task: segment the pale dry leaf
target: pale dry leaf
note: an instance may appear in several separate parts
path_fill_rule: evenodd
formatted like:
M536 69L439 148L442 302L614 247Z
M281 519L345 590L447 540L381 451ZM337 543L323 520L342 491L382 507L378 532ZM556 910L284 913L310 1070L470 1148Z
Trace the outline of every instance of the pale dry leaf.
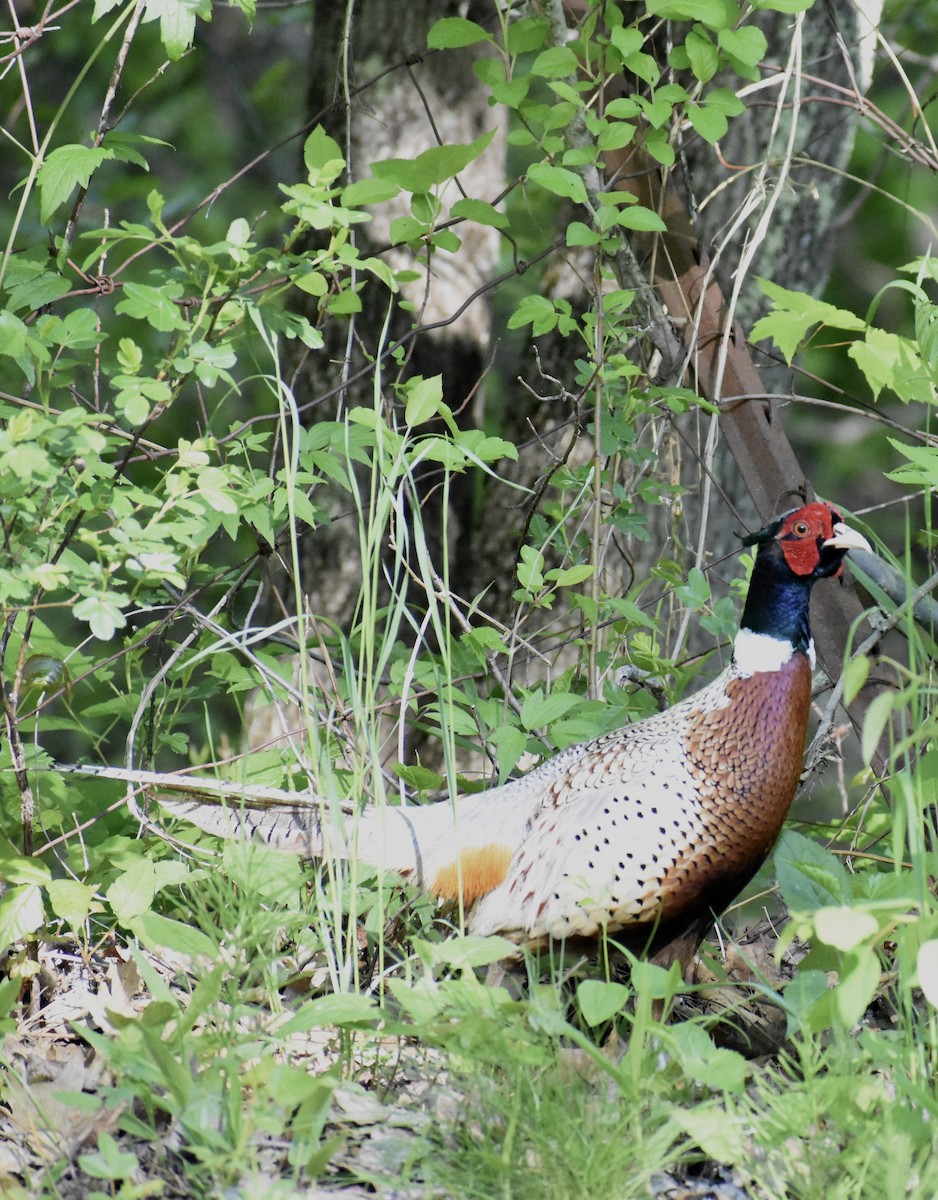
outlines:
M71 1146L79 1144L100 1128L101 1112L83 1112L62 1098L64 1093L96 1090L100 1074L98 1067L86 1065L84 1048L76 1044L49 1043L46 1055L37 1055L33 1046L27 1059L20 1059L24 1064L23 1073L11 1073L5 1098L8 1108L8 1119L14 1129L23 1135L28 1146L40 1159L49 1162L57 1158ZM107 1113L108 1120L116 1120L117 1113Z

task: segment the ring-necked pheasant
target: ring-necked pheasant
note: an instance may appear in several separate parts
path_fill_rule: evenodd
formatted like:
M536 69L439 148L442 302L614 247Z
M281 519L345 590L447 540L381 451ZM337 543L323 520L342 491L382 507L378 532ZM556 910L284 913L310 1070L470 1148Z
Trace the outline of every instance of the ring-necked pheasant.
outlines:
M827 503L812 503L782 516L744 543L759 546L732 663L715 681L671 709L562 752L518 780L472 796L420 806L341 806L343 825L335 826L335 807L312 796L283 793L234 797L225 808L217 798L170 799L162 785L154 788L160 803L204 829L227 836L246 833L279 848L313 856L327 852L360 860L410 879L444 901L462 898L469 933L502 934L525 948L542 946L552 939L596 938L604 929L618 942L664 962L689 960L710 922L737 896L765 859L790 808L800 776L810 701L813 652L808 619L810 591L816 580L840 574L846 551L870 547ZM191 792L199 783L181 780Z

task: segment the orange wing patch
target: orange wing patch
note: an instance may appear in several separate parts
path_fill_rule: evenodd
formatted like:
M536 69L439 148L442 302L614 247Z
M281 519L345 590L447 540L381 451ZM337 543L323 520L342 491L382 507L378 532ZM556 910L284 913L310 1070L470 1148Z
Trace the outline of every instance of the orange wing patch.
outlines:
M467 905L472 903L494 889L506 878L513 851L506 845L491 843L484 846L463 851L456 861L439 870L429 888L431 893L441 899L457 899L461 892L463 903Z

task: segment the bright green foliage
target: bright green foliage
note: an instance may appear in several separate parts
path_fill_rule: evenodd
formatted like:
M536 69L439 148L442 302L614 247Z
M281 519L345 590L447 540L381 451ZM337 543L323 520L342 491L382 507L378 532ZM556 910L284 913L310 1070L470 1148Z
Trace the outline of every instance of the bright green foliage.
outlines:
M21 990L42 986L39 947L65 946L76 962L101 964L104 945L136 979L136 1008L100 1005L79 1030L110 1074L70 1102L99 1121L76 1161L109 1195L147 1195L140 1178L171 1127L192 1196L234 1194L265 1172L264 1139L276 1141L285 1187L321 1176L339 1151L336 1096L367 1058L374 1090L393 1085L396 1057L414 1048L473 1100L446 1124L420 1122L405 1165L421 1186L452 1196L647 1196L661 1171L719 1163L764 1196L891 1195L887 1156L933 1196L938 923L930 884L938 869L923 830L938 799L929 642L899 689L870 706L859 746L868 772L900 716L915 735L897 735L888 752L893 811L876 801L845 832L879 838L885 862L843 859L796 833L782 840L773 865L792 919L781 942L807 937L812 949L782 993L793 1059L761 1071L694 1020L663 1026L651 1013L683 991L675 972L636 962L627 984L602 969L580 980L555 963L547 986L534 968L523 1000L480 984L477 973L513 951L504 940L452 937L459 916L354 862L311 867L292 856L195 835L195 857L132 820L121 786L48 769L70 758L170 766L218 763L228 779L385 801L396 784L413 799L510 778L520 765L650 713L652 696L613 682L626 657L678 698L703 664L672 633L688 613L716 645L732 636L752 554L720 567L731 594L720 595L710 567L678 543L644 575L610 586L609 556L628 558L655 535L649 515L674 511L667 539L680 543L681 481L666 459L674 418L715 415L690 387L650 385L644 280L623 277L622 254L666 229L662 214L607 180L617 152L639 147L647 162L676 168L682 138L719 142L743 107L735 85L761 81L766 39L735 0L664 0L591 6L567 39L540 13L494 5L490 23L446 16L428 31L428 51L445 56L473 47L472 68L494 111L490 127L398 157L356 162L336 125L308 127L256 191L240 190L240 163L186 164L147 103L162 74L188 103L187 58L213 8L206 0L99 1L61 13L79 65L60 96L41 104L24 70L22 102L36 129L7 131L11 198L0 250L0 642L5 726L0 759L0 943L10 976L0 984L0 1028L13 1033ZM445 367L413 369L419 271L464 267L474 235L504 233L501 333L565 340L564 378L529 372L542 404L563 403L570 451L545 457L536 492L511 473L520 452L498 410L502 384L481 380L477 407L447 393ZM889 291L912 299L915 329L899 334L845 308L764 283L774 309L754 330L790 360L805 348L849 341L848 354L873 396L934 405L938 360L934 261L919 259ZM486 594L456 596L457 536L450 513L472 523L497 488L516 527L511 561L494 564L511 616L493 617ZM300 566L307 546L341 522L352 524L355 583L341 621L307 609ZM289 737L240 754L246 704L258 690L288 707ZM929 491L938 486L933 440L896 439L892 482ZM544 264L558 247L572 250L591 290L588 306L543 283ZM514 156L504 192L473 195L468 169L494 154L502 122ZM296 586L273 615L260 604L260 584L283 565ZM367 388L353 392L340 347L357 345L367 361ZM872 1001L891 1007L896 1028L857 1031ZM870 677L862 656L844 679L849 701ZM596 1048L613 1030L628 1043L617 1063ZM330 381L328 395L310 394L306 363ZM802 0L771 0L756 7L799 13ZM624 85L603 105L597 88L614 76ZM245 37L255 5L239 0ZM653 39L668 22L667 59ZM20 1086L5 1070L4 1101Z
M902 337L872 324L872 316L879 301L875 302L867 319L806 295L781 288L766 279L760 285L773 302L772 312L753 326L753 339L771 338L788 362L810 343L823 344L820 339L830 339L833 331L863 334L850 340L848 352L862 373L875 399L886 389L901 400L936 403L935 351L933 327L935 308L922 287L898 281L891 287L913 293L917 338Z

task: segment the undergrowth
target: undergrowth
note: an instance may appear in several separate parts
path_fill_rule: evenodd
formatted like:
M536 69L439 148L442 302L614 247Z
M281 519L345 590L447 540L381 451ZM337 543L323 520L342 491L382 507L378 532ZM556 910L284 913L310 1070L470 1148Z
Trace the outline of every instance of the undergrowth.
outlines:
M757 1198L932 1197L937 1194L938 908L935 903L934 639L876 579L863 577L877 635L856 649L839 687L848 707L886 665L896 681L868 706L857 745L834 705L823 715L810 785L830 802L819 817L787 831L749 898L767 917L759 955L729 944L717 976L690 982L600 948L595 963L520 963L501 989L480 978L510 947L460 935L461 915L353 861L320 863L195 833L113 781L60 768L74 763L200 769L226 780L390 804L481 787L677 699L725 661L751 556L707 552L712 520L719 407L697 394L682 366L661 368L666 320L637 271L636 245L652 252L666 225L657 207L608 176L606 156L634 144L654 171L678 170L675 130L716 145L744 106L737 93L766 73L766 42L747 8L706 0L591 5L567 37L559 5L442 19L428 30L428 55L473 54L473 73L498 120L474 138L360 164L339 129L296 113L297 167L242 190L196 169L213 135L184 144L203 196L182 195L164 137L159 81L182 69L208 5L100 2L14 26L4 82L11 207L0 228L0 649L5 737L0 752L2 1017L0 1185L7 1196L302 1195L322 1180L408 1196L645 1198L678 1184L732 1185ZM938 474L930 421L938 372L933 260L904 263L863 314L764 282L771 308L753 331L783 358L848 359L880 408L843 407L868 414L890 480L917 516L877 547L909 597L935 548L928 507ZM455 396L446 370L417 370L421 309L441 261L464 269L479 231L501 237L506 332L523 341L524 387L496 399L487 368ZM474 192L467 171L498 152L505 193ZM80 64L71 83L39 88L63 44ZM846 497L874 538L880 513L859 487ZM877 314L884 303L908 308L904 333L885 328ZM280 134L277 79L256 90ZM927 153L911 134L893 143L912 163ZM774 1013L760 1043L753 1012ZM601 91L620 76L631 81L622 96Z

